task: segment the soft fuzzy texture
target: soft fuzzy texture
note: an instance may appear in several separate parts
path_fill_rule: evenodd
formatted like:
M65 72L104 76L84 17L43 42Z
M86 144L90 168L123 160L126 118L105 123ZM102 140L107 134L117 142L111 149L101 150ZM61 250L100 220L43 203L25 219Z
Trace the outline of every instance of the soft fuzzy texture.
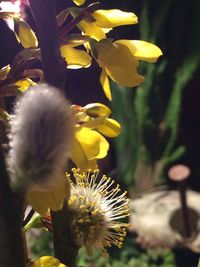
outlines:
M39 190L48 190L61 179L64 179L64 171L69 155L73 132L73 120L70 106L62 94L55 88L45 85L40 85L32 87L26 91L16 104L13 118L9 135L10 142L9 143L10 148L7 159L8 168L10 175L10 184L14 191L21 192L25 192L31 188Z

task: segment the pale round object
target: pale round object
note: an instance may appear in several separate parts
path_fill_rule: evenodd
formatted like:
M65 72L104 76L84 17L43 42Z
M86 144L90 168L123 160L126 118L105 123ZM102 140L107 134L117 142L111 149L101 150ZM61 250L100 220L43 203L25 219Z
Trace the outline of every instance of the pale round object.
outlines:
M181 164L177 164L179 165L175 165L169 169L168 175L169 177L172 181L176 181L177 182L182 181L188 178L191 172L188 166Z

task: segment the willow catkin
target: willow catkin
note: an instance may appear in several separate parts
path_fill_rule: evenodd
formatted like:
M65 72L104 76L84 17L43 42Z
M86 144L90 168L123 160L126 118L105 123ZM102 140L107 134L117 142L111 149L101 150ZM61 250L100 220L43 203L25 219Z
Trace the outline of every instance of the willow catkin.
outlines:
M9 136L9 144L10 148L7 159L8 168L10 175L10 183L13 190L19 192L25 192L30 188L37 188L37 190L47 190L53 186L60 179L64 179L64 169L69 155L73 131L73 121L70 106L62 94L55 88L45 85L38 85L32 87L24 93L15 106L13 119L11 125Z

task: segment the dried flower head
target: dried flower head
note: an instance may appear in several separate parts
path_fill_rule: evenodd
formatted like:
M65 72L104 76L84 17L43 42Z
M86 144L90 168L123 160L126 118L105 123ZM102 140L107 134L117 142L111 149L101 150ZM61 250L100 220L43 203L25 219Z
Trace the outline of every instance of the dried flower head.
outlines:
M94 172L89 171L86 173L80 173L78 169L72 169L73 174L75 181L71 181L71 196L69 200L69 207L76 212L74 218L72 225L72 229L76 242L80 246L85 246L88 254L91 256L94 248L99 249L103 255L107 255L107 248L114 245L120 248L122 247L124 238L126 235L128 224L118 220L129 216L128 200L126 196L127 192L120 194L121 189L117 186L113 188L114 180L103 175L98 183L98 178L99 170L95 170ZM67 174L69 179L71 174Z

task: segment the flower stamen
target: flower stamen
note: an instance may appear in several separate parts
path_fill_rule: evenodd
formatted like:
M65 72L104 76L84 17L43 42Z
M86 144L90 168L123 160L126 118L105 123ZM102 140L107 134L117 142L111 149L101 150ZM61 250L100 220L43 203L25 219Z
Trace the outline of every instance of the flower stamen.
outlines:
M69 206L75 213L74 219L72 225L72 231L76 241L79 246L85 246L88 253L90 256L92 253L94 248L99 249L104 256L107 256L107 249L113 245L117 246L118 248L122 247L123 243L129 224L118 221L118 219L123 219L129 216L129 209L128 205L129 201L126 196L127 192L120 194L121 190L118 183L116 187L113 187L114 183L114 180L104 174L98 183L99 170L92 171L90 170L86 173L81 173L79 169L72 168L73 177L70 178L70 173L66 175L70 179L72 188L71 191L71 197L69 200Z

